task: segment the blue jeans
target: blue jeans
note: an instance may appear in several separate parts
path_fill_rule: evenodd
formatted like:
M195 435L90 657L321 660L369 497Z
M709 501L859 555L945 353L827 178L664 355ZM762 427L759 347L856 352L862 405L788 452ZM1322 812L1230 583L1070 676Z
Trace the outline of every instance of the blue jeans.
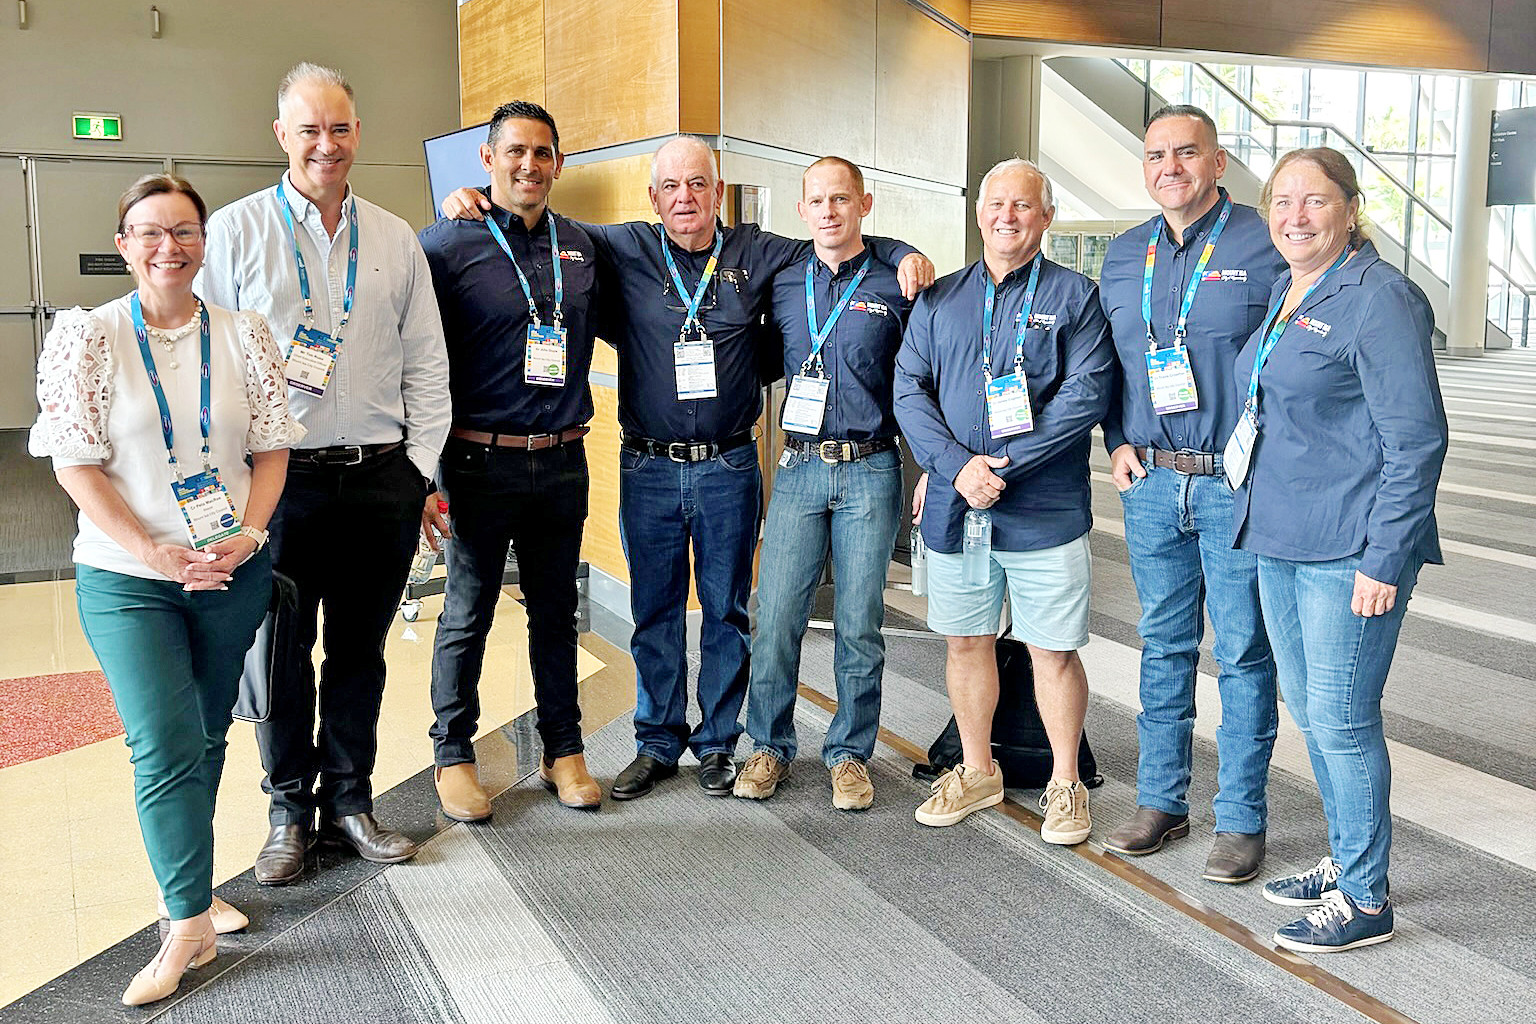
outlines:
M1189 475L1149 465L1146 476L1121 495L1130 568L1143 612L1138 627L1141 638L1138 786L1137 804L1175 815L1188 814L1186 798L1191 775L1197 669L1204 626L1202 602L1214 627L1213 655L1218 664L1221 719L1217 732L1218 792L1214 800L1215 831L1250 834L1265 832L1267 821L1266 784L1277 724L1275 668L1260 611L1256 563L1254 555L1232 548L1233 493L1221 476Z
M1259 578L1265 621L1275 644L1275 657L1286 706L1304 737L1328 821L1331 855L1343 868L1337 886L1361 907L1371 911L1385 904L1391 839L1390 766L1381 712L1381 699L1407 603L1417 579L1419 563L1410 563L1398 580L1395 607L1385 615L1366 618L1355 615L1350 606L1360 554L1330 561L1309 563L1259 556Z
M762 488L755 444L747 444L700 463L681 463L659 456L620 451L620 534L630 571L633 629L631 649L637 673L636 751L667 764L675 763L686 746L697 755L734 751L741 731L739 719L748 681L750 623L748 604ZM686 611L690 546L698 598L702 609L701 660L696 694L702 720L691 732L687 723Z
M834 661L838 708L824 741L821 758L828 767L852 759L867 761L872 755L878 729L885 648L882 632L886 574L901 518L902 478L900 454L895 450L875 453L860 461L829 465L816 456L798 456L777 472L766 523L758 597L757 633L754 639L746 726L756 749L788 763L797 752L793 715L797 694L801 646L817 586L830 551L835 580Z

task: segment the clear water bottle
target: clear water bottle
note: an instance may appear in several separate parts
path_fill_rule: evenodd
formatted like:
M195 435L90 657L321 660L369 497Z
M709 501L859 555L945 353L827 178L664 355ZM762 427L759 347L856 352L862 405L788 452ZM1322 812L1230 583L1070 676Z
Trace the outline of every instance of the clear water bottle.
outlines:
M991 517L988 511L972 509L965 514L962 559L962 581L967 585L983 585L989 580L991 555Z
M439 548L448 542L441 533L433 530L438 547L434 548L425 531L432 528L426 527L419 539L417 551L407 580L410 585L420 585L427 582L431 577L438 560ZM449 512L449 504L440 498L437 504L439 513L445 515Z
M927 592L927 579L926 548L919 526L914 526L911 531L910 552L911 581L910 588L913 596L925 596Z

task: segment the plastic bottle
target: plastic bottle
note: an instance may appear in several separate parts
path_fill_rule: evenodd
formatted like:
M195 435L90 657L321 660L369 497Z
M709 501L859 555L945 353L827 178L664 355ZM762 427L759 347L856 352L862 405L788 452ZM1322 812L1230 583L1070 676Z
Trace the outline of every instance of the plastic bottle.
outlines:
M927 592L926 548L919 526L913 526L911 533L910 550L910 560L911 576L910 588L913 596L925 596Z
M984 585L989 580L991 555L991 518L989 512L973 509L967 512L964 519L964 527L962 561L962 581L967 585Z
M413 586L426 583L431 577L438 560L438 550L433 547L424 530L419 540L417 549L408 578L408 583ZM439 513L446 515L449 508L448 503L440 499L437 504ZM448 540L434 530L435 535L439 546L446 544Z

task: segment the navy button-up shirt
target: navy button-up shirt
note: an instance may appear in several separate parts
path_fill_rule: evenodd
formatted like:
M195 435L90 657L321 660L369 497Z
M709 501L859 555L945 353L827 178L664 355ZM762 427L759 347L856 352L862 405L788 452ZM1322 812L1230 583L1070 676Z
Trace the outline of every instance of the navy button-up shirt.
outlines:
M775 274L792 264L802 264L814 251L810 240L792 240L763 231L755 223L722 228L724 239L718 264L700 305L699 318L714 347L717 398L681 400L677 397L674 351L692 294L711 255L712 244L697 253L685 250L668 239L659 223L635 222L616 225L583 225L593 237L611 282L605 277L604 292L608 315L600 334L617 345L619 369L619 421L625 433L658 440L718 442L749 430L761 412L764 347L778 342L763 326ZM916 250L902 243L871 237L874 254L893 264ZM690 296L679 296L662 253L662 244L668 245Z
M822 430L815 438L863 441L892 438L898 433L892 398L895 361L911 304L902 294L894 268L872 257L867 249L841 264L836 272L815 256L785 268L774 279L771 320L782 339L784 377L790 381L809 357L812 343L805 298L805 266L811 265L818 327L822 327L849 284L864 265L870 268L826 340L820 353L825 374L830 380Z
M1092 427L1102 419L1113 387L1114 348L1094 282L1047 259L1043 263L1024 344L1023 365L1035 425L1031 432L993 440L987 421L981 348L984 290L988 273L983 260L941 279L917 298L897 361L895 408L900 427L918 463L931 474L922 523L924 542L936 552L959 552L967 503L951 484L974 454L1006 455L1011 462L994 472L1008 484L991 510L994 548L1022 552L1054 547L1083 535L1091 526L1088 454ZM997 287L991 348L999 373L1012 372L1014 336L1030 272L1029 264L1008 274Z
M1271 288L1287 266L1271 242L1267 227L1255 209L1236 203L1201 278L1187 323L1186 346L1196 384L1198 408L1159 415L1152 406L1146 361L1148 327L1143 317L1142 294L1148 241L1154 224L1160 226L1151 290L1152 328L1160 350L1172 347L1185 292L1227 196L1224 188L1214 208L1185 230L1183 244L1175 243L1162 214L1118 236L1110 245L1100 278L1100 298L1112 327L1119 368L1116 392L1102 426L1108 452L1126 443L1173 451L1184 449L1221 453L1236 423L1242 398L1233 387L1233 358L1266 315Z
M519 216L496 206L491 212L526 276L543 326L553 325L554 285L548 219L554 216L563 280L562 323L567 332L566 383L558 388L524 382L527 329L531 323L526 299L513 266L484 222L441 219L419 232L442 316L448 352L454 425L480 431L516 434L552 433L588 422L594 411L588 380L592 356L597 285L596 251L590 237L579 225L547 209L531 231Z
M1366 243L1349 262L1328 276L1292 316L1260 375L1259 432L1248 475L1235 501L1236 547L1263 555L1297 561L1325 561L1361 553L1360 573L1380 582L1395 584L1411 560L1442 562L1433 507L1449 434L1432 352L1433 312L1423 292ZM1236 378L1245 399L1257 348L1269 325L1263 324L1249 340L1236 360ZM1276 283L1272 301L1279 301L1291 282L1288 273Z

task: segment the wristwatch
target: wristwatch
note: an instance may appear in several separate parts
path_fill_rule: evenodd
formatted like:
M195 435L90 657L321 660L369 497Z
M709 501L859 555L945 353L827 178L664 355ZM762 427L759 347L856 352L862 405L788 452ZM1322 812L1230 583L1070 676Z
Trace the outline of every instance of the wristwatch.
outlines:
M240 528L239 533L244 536L252 540L256 545L256 551L260 551L266 544L269 536L268 531L253 526L245 525Z

